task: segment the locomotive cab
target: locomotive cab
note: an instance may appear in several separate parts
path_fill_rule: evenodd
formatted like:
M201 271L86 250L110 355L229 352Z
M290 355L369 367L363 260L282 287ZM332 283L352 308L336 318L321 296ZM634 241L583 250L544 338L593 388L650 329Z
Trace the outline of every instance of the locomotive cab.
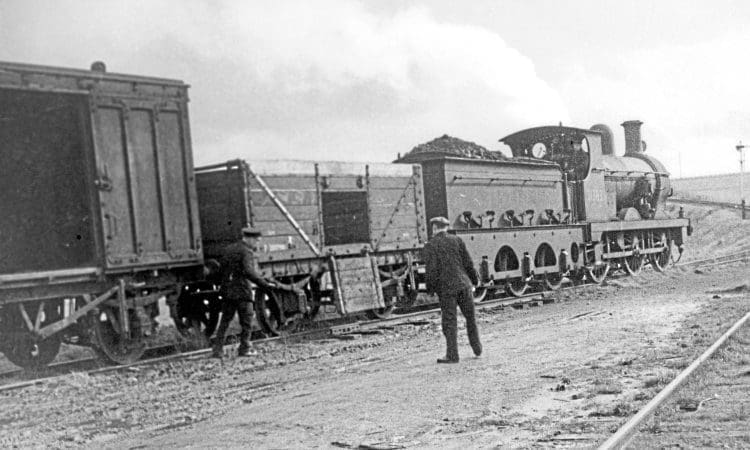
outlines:
M542 127L525 130L502 139L502 142L510 146L514 158L529 158L553 162L559 165L570 181L576 181L585 179L588 173L591 160L590 155L590 146L589 141L595 132L569 127Z

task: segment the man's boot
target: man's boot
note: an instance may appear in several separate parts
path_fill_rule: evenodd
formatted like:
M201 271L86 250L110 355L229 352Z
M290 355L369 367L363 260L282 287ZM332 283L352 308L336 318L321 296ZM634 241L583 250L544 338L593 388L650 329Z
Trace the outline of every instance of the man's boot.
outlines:
M243 341L238 348L238 356L241 357L246 357L253 356L258 355L256 354L258 353L251 349L249 342L247 342Z
M454 364L459 362L459 358L457 357L449 357L447 354L446 356L442 358L438 358L437 361L438 364Z
M213 348L211 357L213 358L222 359L224 355L223 349L223 345L214 345Z

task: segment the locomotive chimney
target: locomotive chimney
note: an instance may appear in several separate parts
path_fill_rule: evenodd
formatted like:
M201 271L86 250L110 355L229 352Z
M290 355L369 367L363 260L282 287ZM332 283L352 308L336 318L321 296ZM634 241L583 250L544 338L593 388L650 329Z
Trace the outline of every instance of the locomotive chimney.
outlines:
M643 122L636 120L629 120L631 121L626 121L621 124L624 128L626 149L625 150L625 156L632 154L642 153L644 150L642 146L641 133L640 129Z

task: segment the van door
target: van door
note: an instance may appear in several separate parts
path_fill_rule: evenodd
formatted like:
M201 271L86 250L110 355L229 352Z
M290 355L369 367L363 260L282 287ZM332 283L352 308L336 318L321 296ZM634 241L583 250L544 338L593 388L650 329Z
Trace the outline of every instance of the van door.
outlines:
M95 182L99 193L105 247L106 267L115 268L148 264L166 264L198 258L198 243L197 216L194 211L194 189L191 160L179 102L162 102L158 99L124 99L112 97L98 97L92 108L93 135L96 151L97 178Z

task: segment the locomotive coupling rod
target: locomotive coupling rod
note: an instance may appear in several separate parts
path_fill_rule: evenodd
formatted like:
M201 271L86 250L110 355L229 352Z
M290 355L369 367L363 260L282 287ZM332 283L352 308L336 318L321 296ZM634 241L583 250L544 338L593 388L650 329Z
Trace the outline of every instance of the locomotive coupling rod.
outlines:
M42 339L45 339L75 323L80 318L84 316L90 311L98 306L117 292L120 286L115 286L92 300L90 294L84 294L83 297L87 304L73 313L61 320L46 326L38 330L34 330L36 335Z

